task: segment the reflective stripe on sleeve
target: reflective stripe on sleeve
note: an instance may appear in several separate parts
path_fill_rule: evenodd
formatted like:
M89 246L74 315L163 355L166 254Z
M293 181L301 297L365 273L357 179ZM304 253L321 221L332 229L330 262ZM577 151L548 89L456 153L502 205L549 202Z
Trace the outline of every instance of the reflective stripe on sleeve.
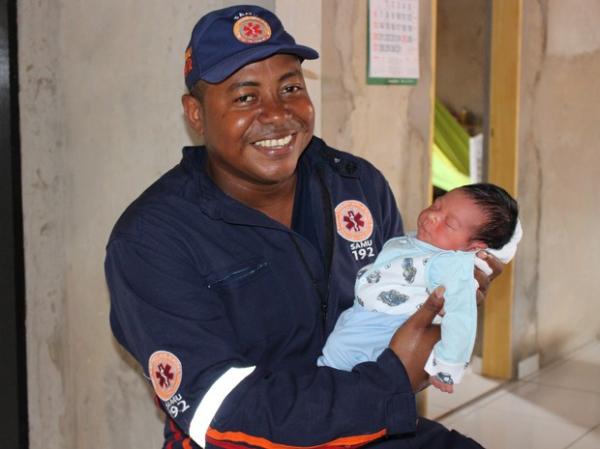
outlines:
M214 416L227 395L243 380L254 371L255 367L249 367L247 368L231 368L227 371L218 379L213 384L204 396L195 412L190 425L189 434L192 439L198 444L205 448L205 437L209 426Z

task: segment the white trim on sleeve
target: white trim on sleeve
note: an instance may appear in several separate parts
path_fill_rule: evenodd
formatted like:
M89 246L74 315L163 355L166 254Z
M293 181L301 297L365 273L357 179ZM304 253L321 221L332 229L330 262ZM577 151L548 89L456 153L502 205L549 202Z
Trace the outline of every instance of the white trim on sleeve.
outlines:
M189 433L190 437L200 446L205 447L205 436L211 421L226 397L238 384L254 371L255 367L250 367L246 368L231 368L215 381L205 395L194 413L190 426Z
M449 376L453 384L457 384L461 382L467 365L466 363L447 363L435 358L434 351L432 351L425 365L425 371L432 376L436 376L438 374Z

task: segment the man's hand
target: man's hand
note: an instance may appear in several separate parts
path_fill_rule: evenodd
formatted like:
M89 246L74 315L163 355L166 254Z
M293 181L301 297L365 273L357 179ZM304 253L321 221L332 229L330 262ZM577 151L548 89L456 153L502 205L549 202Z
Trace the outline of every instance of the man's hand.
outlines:
M443 307L443 287L438 287L429 297L422 307L407 320L395 333L390 342L389 347L401 361L409 377L413 392L418 392L428 385L429 376L424 370L425 363L435 344L440 338L440 326L430 324Z
M481 270L476 267L474 275L479 287L476 293L477 304L481 305L486 297L491 281L501 274L504 268L504 264L495 257L485 251L479 251L477 254L478 257L486 262L492 271L491 274L487 275Z

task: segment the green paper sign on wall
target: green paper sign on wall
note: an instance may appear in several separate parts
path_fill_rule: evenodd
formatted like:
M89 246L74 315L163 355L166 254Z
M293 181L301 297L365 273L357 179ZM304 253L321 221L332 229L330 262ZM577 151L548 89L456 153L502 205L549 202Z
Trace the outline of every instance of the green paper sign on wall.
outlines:
M369 0L368 5L367 46L367 83L379 85L413 85L417 83L419 75L419 0Z

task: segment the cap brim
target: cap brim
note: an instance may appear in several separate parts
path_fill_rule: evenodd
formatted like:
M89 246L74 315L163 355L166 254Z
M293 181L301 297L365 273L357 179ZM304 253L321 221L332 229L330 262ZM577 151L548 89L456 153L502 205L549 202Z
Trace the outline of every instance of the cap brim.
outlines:
M220 83L241 68L251 63L262 60L276 54L288 54L295 55L303 59L317 59L319 56L318 52L309 47L298 45L282 46L284 45L259 45L261 46L252 47L242 52L233 55L212 67L198 78L210 83Z

